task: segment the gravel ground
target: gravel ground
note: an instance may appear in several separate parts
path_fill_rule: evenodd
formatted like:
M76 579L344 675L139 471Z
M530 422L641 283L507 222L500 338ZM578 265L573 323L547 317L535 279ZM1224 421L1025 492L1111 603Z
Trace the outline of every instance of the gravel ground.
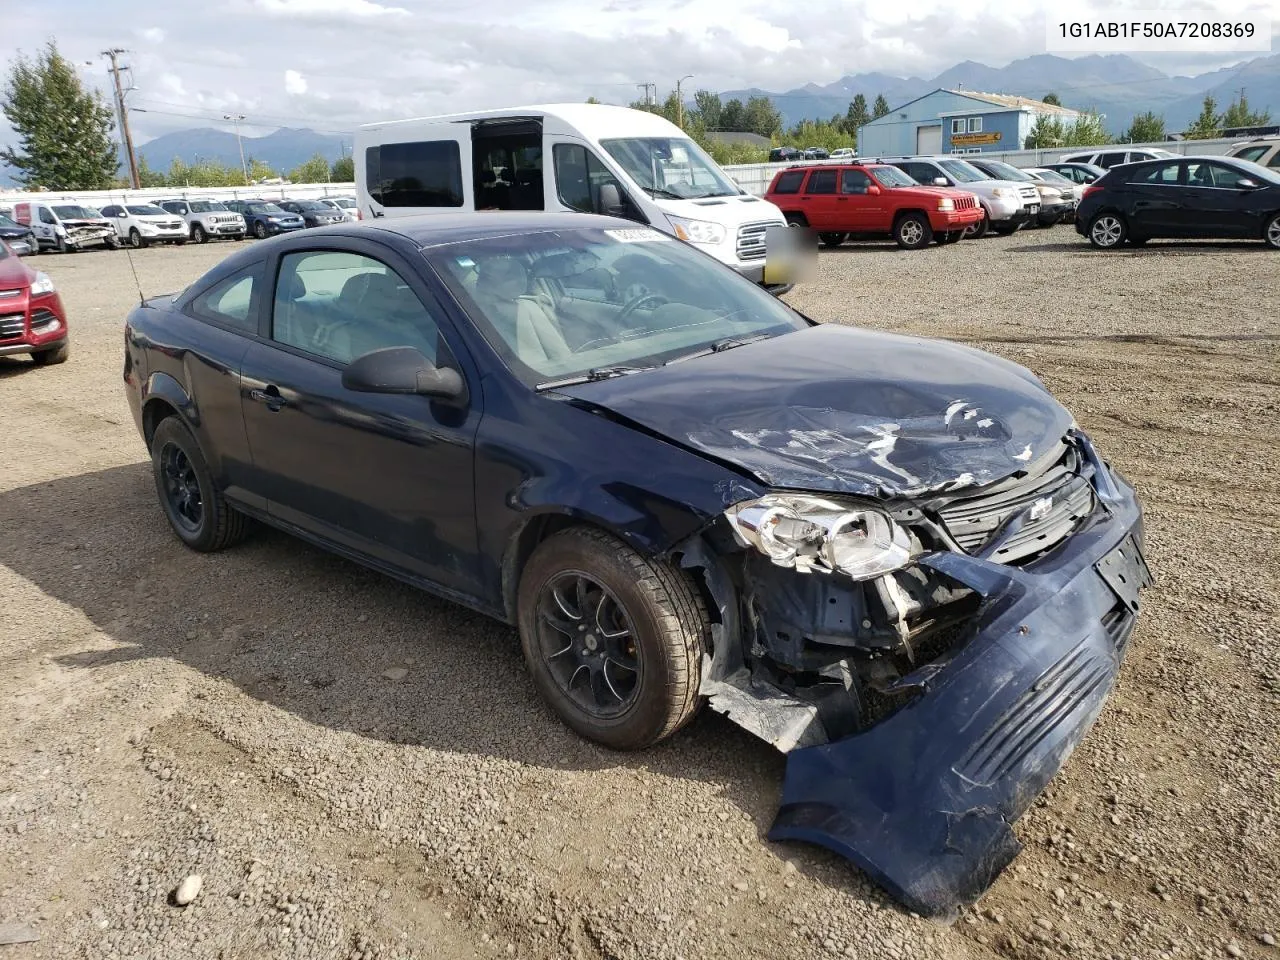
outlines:
M697 958L1277 957L1278 951L1280 652L1280 381L1276 345L1280 257L1258 245L1151 244L1139 252L1095 253L1066 226L911 253L864 244L822 254L818 279L787 296L811 316L975 343L1029 366L1051 386L1145 498L1150 561L1157 577L1115 694L1094 730L1016 830L1027 848L977 906L948 927L903 913L836 856L763 840L775 809L784 760L710 711L667 745L635 756L610 753L577 739L535 700L512 631L267 530L234 550L208 557L184 550L165 526L121 387L121 321L137 292L123 252L38 258L62 290L75 327L72 361L46 370L0 358L0 924L31 928L39 942L0 948L5 957L176 958L618 957ZM133 255L148 294L181 288L235 246L191 246ZM171 893L191 874L204 881L190 906L171 905Z

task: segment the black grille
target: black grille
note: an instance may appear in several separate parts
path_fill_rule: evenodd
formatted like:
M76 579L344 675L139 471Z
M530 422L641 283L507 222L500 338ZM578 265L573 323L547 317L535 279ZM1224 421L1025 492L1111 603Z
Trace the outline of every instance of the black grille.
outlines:
M53 312L46 308L41 307L33 311L31 321L32 329L46 326L57 322L57 317Z
M744 260L760 259L766 256L766 238L768 229L772 226L782 226L782 224L773 222L757 222L743 225L738 230L736 245L736 251L739 259Z
M0 341L14 339L22 336L24 332L25 320L25 314L19 314L0 315Z
M1043 472L999 485L980 494L955 500L940 509L938 513L949 534L964 551L973 554L982 553L995 537L1002 541L988 559L1008 564L1044 552L1064 540L1095 507L1094 493L1088 479L1077 472L1078 457L1071 448L1063 458ZM1021 516L1021 525L1004 530L1006 523L1016 516Z

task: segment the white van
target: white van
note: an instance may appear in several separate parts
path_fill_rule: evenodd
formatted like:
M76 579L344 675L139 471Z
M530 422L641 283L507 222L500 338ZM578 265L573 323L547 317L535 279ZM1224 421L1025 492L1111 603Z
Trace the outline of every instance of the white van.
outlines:
M660 116L631 108L591 104L557 104L368 124L356 130L354 158L359 210L367 218L479 210L544 210L610 214L644 223L688 241L754 281L763 282L768 228L785 226L783 215L775 205L745 192L679 128Z

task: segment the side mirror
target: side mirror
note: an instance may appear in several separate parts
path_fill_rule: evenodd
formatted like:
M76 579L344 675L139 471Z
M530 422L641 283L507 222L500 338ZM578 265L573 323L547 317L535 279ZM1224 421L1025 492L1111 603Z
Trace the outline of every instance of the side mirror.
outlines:
M932 181L932 185L945 187L950 185L950 184L947 178L939 176L940 177L935 177Z
M881 195L881 188L877 185L871 184L866 187L865 192L868 195L876 196Z
M1238 181L1238 187L1241 189L1255 189L1260 186L1257 182L1248 178Z
M129 215L127 210L121 210L117 215L118 218L128 218Z
M603 212L609 215L620 215L623 211L623 207L620 190L615 183L604 183L599 189L599 200Z
M461 376L455 369L435 367L420 351L411 347L391 347L376 350L358 357L347 366L342 375L342 386L351 391L387 394L416 394L459 404L466 399L466 386Z

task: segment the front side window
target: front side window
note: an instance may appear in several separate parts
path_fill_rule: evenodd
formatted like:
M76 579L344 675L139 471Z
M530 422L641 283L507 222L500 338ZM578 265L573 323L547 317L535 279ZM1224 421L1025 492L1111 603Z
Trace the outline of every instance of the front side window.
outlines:
M50 224L54 224L57 222L52 212L45 208L41 208L39 214L39 218L42 223Z
M237 329L247 333L257 333L257 303L263 269L263 263L257 263L240 271L221 281L193 299L187 308L190 313L200 319Z
M812 170L805 190L806 194L819 194L823 195L836 193L837 177L837 170Z
M868 188L871 184L871 179L866 173L860 170L846 170L841 172L840 190L841 194L866 194Z
M458 141L444 140L381 144L367 148L365 173L367 189L374 200L386 207L462 207L464 202L461 156Z
M352 252L329 250L286 254L282 259L273 302L272 339L326 359L345 364L373 350L405 345L419 350L428 360L435 361L439 334L437 324L419 298L399 274L381 261Z
M1245 181L1259 183L1262 178L1258 176L1226 164L1216 163L1208 163L1209 173L1215 187L1227 189L1246 189Z
M148 205L131 205L126 208L129 213L134 216L164 216L167 212L159 206L147 204Z
M738 195L740 191L707 154L692 140L685 138L650 137L601 140L601 145L639 187L652 196L673 199L683 199Z
M805 170L790 170L781 174L773 191L776 194L798 194L805 177Z
M429 249L424 254L490 345L517 377L530 386L586 375L592 370L619 367L629 370L649 367L735 339L776 336L807 326L804 320L769 293L686 244L650 228L560 230L462 242Z
M630 202L617 178L609 171L594 153L582 145L560 143L553 146L553 161L557 195L566 206L580 212L639 218L639 213Z

